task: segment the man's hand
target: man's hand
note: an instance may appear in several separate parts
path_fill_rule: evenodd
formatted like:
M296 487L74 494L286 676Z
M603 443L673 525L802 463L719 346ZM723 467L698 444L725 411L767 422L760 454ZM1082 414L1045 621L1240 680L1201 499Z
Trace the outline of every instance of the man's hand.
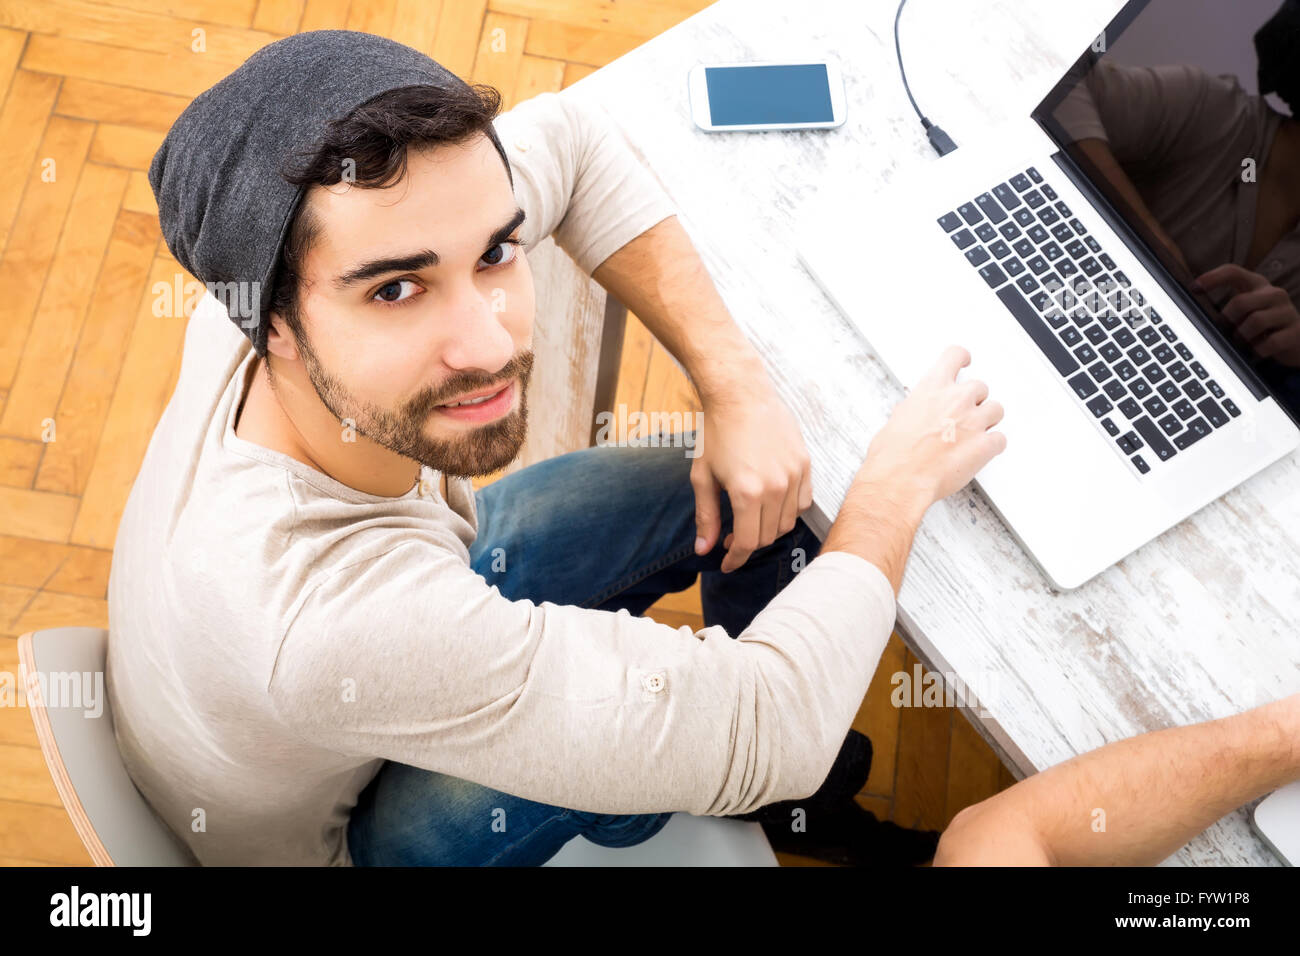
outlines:
M823 553L837 550L851 552L878 566L898 594L915 530L931 504L963 487L983 466L1006 447L1005 434L990 430L1004 417L1001 404L989 398L988 386L977 380L956 382L957 373L971 361L968 350L952 345L896 408L873 440L821 549Z
M1261 358L1271 359L1293 367L1300 366L1300 315L1286 290L1271 284L1264 276L1234 264L1225 264L1208 271L1196 278L1196 284L1205 291L1227 286L1234 293L1220 309L1225 318L1234 328L1238 342L1244 344Z
M796 517L812 505L810 461L797 421L766 379L726 393L703 398L703 426L697 438L702 452L692 466L690 478L696 497L697 555L713 550L721 529L720 490L726 490L733 512L733 530L723 543L728 550L720 568L725 573L742 566L754 550L771 544L777 537L793 529Z

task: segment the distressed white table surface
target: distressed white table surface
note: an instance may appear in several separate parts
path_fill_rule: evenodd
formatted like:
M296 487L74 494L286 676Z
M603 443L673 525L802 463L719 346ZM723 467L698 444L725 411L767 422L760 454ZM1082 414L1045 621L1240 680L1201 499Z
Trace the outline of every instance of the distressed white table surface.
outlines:
M732 313L766 359L783 395L800 418L813 458L815 505L809 520L824 535L877 428L903 394L873 353L802 268L790 243L797 211L827 173L854 169L866 192L887 184L896 170L936 161L900 85L893 47L894 0L722 0L572 87L570 94L602 105L669 192ZM1300 689L1300 645L1294 621L1300 604L1300 474L1294 457L1278 463L1073 593L1055 593L973 487L931 508L916 538L899 602L899 632L932 668L985 692L973 720L1021 777L1112 741L1152 730L1224 716ZM1046 4L1023 0L912 0L902 18L903 43L912 89L923 110L962 144L974 140L984 125L1027 114L1123 4L1114 0ZM838 130L708 134L693 126L686 95L686 72L697 62L830 56L844 64L849 119ZM1252 835L1244 810L1230 815L1178 852L1168 863L1273 865L1277 862Z

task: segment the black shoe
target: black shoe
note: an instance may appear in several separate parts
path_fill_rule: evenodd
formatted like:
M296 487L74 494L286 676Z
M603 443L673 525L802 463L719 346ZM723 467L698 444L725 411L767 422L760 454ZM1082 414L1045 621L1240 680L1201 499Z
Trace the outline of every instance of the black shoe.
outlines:
M803 832L793 830L794 817L789 815L781 822L762 822L764 831L774 851L794 854L841 865L913 866L932 861L940 836L939 831L906 829L888 821L879 821L874 815L851 798L834 807L809 807L802 819Z
M851 799L864 788L869 775L873 751L869 738L857 731L850 729L827 777L819 789L809 797L771 803L745 814L730 815L729 818L763 823L772 822L788 825L793 810L798 808L833 807Z

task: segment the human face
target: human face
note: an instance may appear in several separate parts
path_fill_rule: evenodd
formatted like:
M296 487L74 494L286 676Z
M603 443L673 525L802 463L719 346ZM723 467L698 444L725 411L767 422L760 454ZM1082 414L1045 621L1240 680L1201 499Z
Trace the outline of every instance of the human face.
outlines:
M358 433L395 452L452 476L487 475L514 460L526 435L526 388L531 373L534 288L520 239L523 212L517 207L503 161L488 137L481 134L466 143L408 152L407 174L398 182L386 188L359 188L346 183L312 189L306 198L321 229L305 263L300 305L304 338L297 346L309 378L323 404L340 422L351 420ZM493 396L480 403L448 407L484 395Z

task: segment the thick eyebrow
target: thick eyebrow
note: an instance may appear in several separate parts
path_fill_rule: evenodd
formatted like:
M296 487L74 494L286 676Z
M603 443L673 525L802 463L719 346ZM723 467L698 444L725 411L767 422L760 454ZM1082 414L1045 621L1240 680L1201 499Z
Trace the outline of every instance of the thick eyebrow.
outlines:
M391 272L411 272L438 265L441 258L432 250L426 249L411 254L381 258L363 263L339 275L334 281L335 287L341 291L359 283ZM526 215L522 208L516 208L510 219L489 236L484 249L490 249L507 238L525 221Z

